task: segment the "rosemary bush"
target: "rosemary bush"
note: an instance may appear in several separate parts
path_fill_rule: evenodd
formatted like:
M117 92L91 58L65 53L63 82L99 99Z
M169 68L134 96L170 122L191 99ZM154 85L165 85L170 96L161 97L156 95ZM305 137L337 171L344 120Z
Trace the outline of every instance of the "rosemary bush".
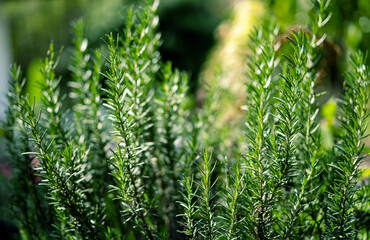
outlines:
M13 187L11 208L19 230L18 239L280 239L366 239L370 231L366 223L369 205L368 189L359 183L361 174L359 166L364 158L362 140L366 137L369 72L365 64L367 55L360 52L353 53L349 60L349 69L344 73L345 83L337 118L339 132L331 149L324 148L320 129L318 97L323 94L316 91L321 48L326 36L322 28L330 20L329 1L313 1L315 12L307 29L300 28L287 36L291 49L290 54L281 56L278 52L279 27L272 22L267 21L252 32L247 74L244 127L239 129L239 140L227 144L225 129L214 124L221 93L217 86L210 87L203 109L194 109L188 89L188 75L172 68L171 63L162 63L158 49L161 37L156 31L158 25L157 0L145 7L127 12L121 36L110 34L104 37L108 50L104 53L89 48L82 21L76 21L73 27L75 34L69 68L72 74L68 96L60 93L60 79L55 73L59 56L52 43L40 70L44 79L39 84L43 94L40 102L35 103L32 96L23 96L22 91L25 82L20 67L15 65L9 70L13 79L5 125L7 149L15 171L10 183ZM64 106L66 96L70 98L71 107Z

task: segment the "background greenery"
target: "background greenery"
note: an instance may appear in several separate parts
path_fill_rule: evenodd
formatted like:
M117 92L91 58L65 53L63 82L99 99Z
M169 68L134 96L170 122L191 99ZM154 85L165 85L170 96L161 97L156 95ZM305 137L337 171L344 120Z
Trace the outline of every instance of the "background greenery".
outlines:
M1 0L0 5L0 15L8 27L12 57L12 61L20 64L27 71L27 75L31 77L37 73L39 59L43 57L51 38L57 47L63 46L68 50L71 46L71 31L70 24L72 20L80 17L84 18L87 26L86 33L91 46L99 46L103 43L100 37L107 32L117 32L122 26L122 14L128 5L140 4L142 0L52 0L48 1L36 0L29 1L19 0ZM160 21L160 26L159 30L162 34L163 43L160 50L164 60L171 60L175 66L182 70L190 72L192 80L190 84L193 88L197 85L196 80L210 50L220 39L220 23L227 23L235 14L234 4L241 1L229 0L162 0L159 11ZM345 56L348 49L360 49L364 51L369 50L370 32L370 2L366 0L336 0L333 5L333 18L325 29L329 34L332 40L338 47L339 60ZM277 1L273 0L265 1L260 1L268 3L268 7L277 17L277 21L287 32L295 25L305 23L308 18L307 12L310 7L309 1L301 0L295 0ZM62 55L62 63L57 71L68 76L65 65L65 59Z

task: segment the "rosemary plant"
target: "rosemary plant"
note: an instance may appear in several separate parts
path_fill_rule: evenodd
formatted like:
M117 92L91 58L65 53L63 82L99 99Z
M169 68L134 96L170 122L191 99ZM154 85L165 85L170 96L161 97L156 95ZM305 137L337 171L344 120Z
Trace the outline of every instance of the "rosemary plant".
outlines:
M13 161L12 163L15 170L11 185L15 187L11 198L18 203L11 206L11 209L15 216L20 227L20 234L25 238L34 238L45 239L51 230L54 219L51 209L45 196L47 193L45 187L38 184L40 180L36 170L38 162L34 155L23 154L31 151L31 147L28 138L26 122L20 118L26 114L26 110L20 106L26 102L26 98L22 94L22 89L25 83L25 79L23 79L21 70L19 66L15 65L10 70L14 83L12 83L12 89L8 97L9 101L8 116L6 124L8 130L5 136L9 154Z
M361 162L365 157L362 153L364 145L361 141L366 136L367 120L368 115L367 104L369 99L369 95L367 87L369 83L369 75L368 68L364 63L367 57L363 53L359 52L351 56L350 64L351 68L345 75L345 92L343 97L339 121L345 132L342 139L339 139L335 147L338 152L336 160L333 164L336 174L333 184L330 189L327 200L329 207L329 212L326 224L328 228L326 235L328 238L345 239L355 238L357 233L355 227L358 220L354 215L354 206L358 197L356 195L358 188L357 183L360 172L358 168Z
M10 183L13 188L11 210L19 230L18 239L222 239L366 239L370 231L365 223L369 204L369 190L360 183L361 174L360 165L365 158L363 140L366 136L369 74L365 53L357 52L350 57L350 68L345 74L345 84L337 119L339 132L332 150L324 148L320 128L320 105L318 99L321 94L316 89L321 50L327 37L323 27L331 18L329 0L313 1L314 14L308 28L301 27L287 36L291 52L284 55L280 51L279 28L273 21L266 21L251 32L246 87L245 114L235 118L243 118L244 126L221 126L217 122L218 110L224 92L214 83L209 89L203 109L199 110L192 106L193 98L188 92L188 75L173 68L171 62L163 63L159 54L160 36L157 32L158 21L157 12L158 0L140 8L128 10L121 35L108 34L106 38L107 52L91 49L85 35L83 21L76 21L72 27L75 33L70 61L69 99L62 95L56 70L59 58L52 43L40 69L43 77L40 85L43 95L39 103L23 93L24 81L20 68L15 65L9 70L13 79L8 97L9 106L4 124L8 155L15 170ZM66 108L67 103L73 106Z
M257 239L267 239L271 238L273 228L269 228L273 219L271 215L272 207L276 201L276 193L280 189L283 179L287 176L283 169L288 169L289 159L279 162L282 156L272 156L267 149L274 149L274 153L278 154L278 150L275 149L269 138L272 129L274 124L272 121L274 91L276 83L274 76L274 69L278 61L276 58L273 41L278 33L278 29L271 25L274 29L269 29L264 32L262 28L255 29L251 37L253 44L251 48L253 52L249 66L250 70L249 77L251 80L248 84L247 91L251 93L246 106L247 116L246 120L247 132L247 153L245 157L246 173L246 184L253 186L246 191L248 205L246 205L247 217L246 222L249 222L249 230ZM281 119L282 123L290 120ZM284 134L284 130L280 128L281 134ZM288 97L288 92L282 95ZM283 152L290 153L289 149ZM280 111L285 110L282 106Z

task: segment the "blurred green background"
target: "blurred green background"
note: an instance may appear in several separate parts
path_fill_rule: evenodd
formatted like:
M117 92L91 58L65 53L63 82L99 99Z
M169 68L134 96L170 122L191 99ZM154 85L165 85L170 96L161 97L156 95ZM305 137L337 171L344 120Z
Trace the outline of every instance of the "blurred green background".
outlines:
M123 16L127 7L131 5L140 5L143 0L5 0L1 0L0 7L1 34L5 35L0 38L8 51L8 62L15 62L21 65L29 77L37 73L37 61L44 56L51 39L57 47L64 46L64 52L59 69L60 73L68 79L69 74L66 70L65 64L68 59L68 52L71 45L71 33L70 22L82 16L86 23L87 35L91 47L98 47L103 44L105 34L119 31L123 24ZM163 43L161 48L162 60L172 60L175 66L190 73L192 78L191 86L193 90L197 85L196 79L211 49L217 41L218 26L222 23L233 18L233 6L242 0L161 0L159 12L160 20L159 30L162 34ZM349 49L369 50L370 32L370 0L338 0L332 2L333 16L327 28L330 37L340 50L340 54L344 53ZM283 30L288 29L295 25L300 24L306 25L309 18L308 14L311 7L309 0L289 0L281 1L272 0L266 1L266 6L276 17ZM2 61L1 75L7 67ZM0 55L6 55L3 51Z
M0 119L4 119L4 114L6 103L7 82L9 78L8 69L11 63L15 62L21 65L29 81L26 89L31 95L36 94L38 89L35 83L39 77L38 68L40 59L44 57L51 39L58 48L64 47L57 73L63 76L62 84L71 78L66 66L68 60L72 42L71 22L76 19L82 17L86 25L86 34L91 47L98 48L104 45L105 34L112 32L119 32L123 25L123 18L125 11L129 6L140 5L143 1L126 0L0 0ZM246 0L161 0L159 11L160 22L159 31L162 36L163 43L160 49L163 61L171 60L174 66L191 74L190 88L192 93L196 93L197 89L202 87L198 80L201 72L205 72L215 64L222 64L222 59L215 63L211 61L225 45L236 44L227 40L227 35L233 27L237 15L249 14L248 10L238 9L240 2L246 2L245 6L254 2ZM345 63L349 50L360 49L367 52L370 48L370 0L337 0L332 2L333 17L326 27L328 35L328 48L323 57L327 60L326 70L328 73L322 88L331 94L336 95L341 91L341 74L346 67ZM307 25L311 7L309 0L264 0L265 16L276 16L276 21L280 24L282 33L288 33L291 29L300 24ZM6 186L0 183L0 221L8 220L9 212L4 208L7 194ZM11 170L4 155L0 155L0 180L11 177ZM245 54L243 45L247 45L248 39L238 39L242 42L239 54ZM238 23L251 25L258 24L259 18L256 22ZM1 223L0 228L12 229ZM324 112L323 117L329 119L333 114L326 117ZM333 106L329 105L329 111Z

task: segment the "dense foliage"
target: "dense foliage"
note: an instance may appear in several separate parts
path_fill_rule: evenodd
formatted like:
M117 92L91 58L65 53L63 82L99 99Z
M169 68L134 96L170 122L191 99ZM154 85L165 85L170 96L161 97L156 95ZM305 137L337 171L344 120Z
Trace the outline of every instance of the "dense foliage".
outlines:
M104 38L108 49L91 51L84 35L84 26L81 20L74 23L74 46L69 65L72 76L68 95L61 94L59 85L60 80L55 73L59 57L52 43L40 69L44 80L39 84L43 94L40 101L22 94L25 80L18 65L11 67L12 89L8 97L10 103L5 124L7 149L15 171L10 183L12 187L12 209L19 231L18 239L367 239L370 230L366 224L369 219L369 190L360 182L361 176L360 164L364 158L362 141L366 136L369 73L365 54L359 51L351 55L337 117L338 132L330 149L324 147L320 128L318 99L322 93L316 91L321 50L327 37L322 28L330 20L329 1L313 1L314 14L307 28L300 28L288 35L291 51L279 58L279 27L270 20L252 31L246 83L246 96L243 128L231 126L240 135L229 140L226 130L215 123L222 93L216 86L210 86L202 109L194 109L188 87L188 75L172 68L171 63L163 63L159 54L160 36L157 32L158 20L156 13L158 1L143 8L126 11L125 27L120 35L109 34ZM64 106L67 96L71 106Z

